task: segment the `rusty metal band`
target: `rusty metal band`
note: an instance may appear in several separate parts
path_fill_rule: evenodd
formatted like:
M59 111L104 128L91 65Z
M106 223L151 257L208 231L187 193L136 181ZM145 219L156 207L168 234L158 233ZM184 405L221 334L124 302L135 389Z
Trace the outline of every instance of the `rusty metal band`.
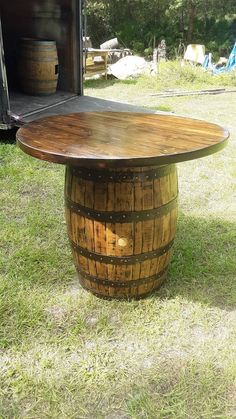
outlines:
M85 217L93 220L98 221L110 223L124 223L137 221L145 221L155 219L167 214L173 209L177 207L177 201L178 195L174 199L158 208L151 209L147 210L137 211L124 211L120 212L108 211L97 211L81 205L72 201L67 197L65 197L66 206L72 211Z
M77 254L93 260L98 262L115 265L129 265L146 261L163 255L168 252L171 248L173 244L174 240L170 241L168 244L153 251L130 256L125 256L121 257L115 256L110 256L99 254L95 252L90 251L80 246L73 241L69 238L72 247L77 253Z
M93 276L89 274L78 268L77 269L78 273L82 276L82 278L101 285L117 288L121 288L133 286L137 286L150 283L150 282L154 282L158 280L167 273L168 267L168 266L161 271L159 273L149 277L143 278L137 279L139 280L126 280L125 282L119 281L113 281L106 279L101 279Z
M161 178L162 177L174 172L175 171L175 167L174 163L169 165L161 166L151 170L142 172L132 171L128 170L128 171L119 171L105 170L107 169L102 170L82 168L71 168L73 175L80 178L85 180L89 180L97 182L136 182L147 181Z

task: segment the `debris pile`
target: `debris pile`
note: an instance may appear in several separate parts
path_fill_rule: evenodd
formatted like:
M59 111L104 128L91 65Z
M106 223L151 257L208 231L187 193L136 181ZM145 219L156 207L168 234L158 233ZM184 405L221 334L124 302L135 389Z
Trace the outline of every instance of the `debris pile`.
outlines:
M218 74L224 72L228 72L234 70L236 70L236 41L234 45L234 46L229 56L228 60L223 57L222 56L218 63L214 66L213 70L213 74Z
M130 49L120 46L119 42L117 38L114 38L107 41L100 45L100 49L102 50L106 50L108 53L108 62L109 64L113 64L115 63L122 58L127 56L132 55L132 51Z
M153 61L148 61L139 56L133 55L131 50L121 46L117 38L114 38L107 41L100 45L100 49L95 49L91 48L91 43L90 38L87 37L84 39L85 49L90 55L93 55L93 63L96 68L96 64L100 64L104 63L105 68L101 68L107 76L107 74L122 80L132 78L136 78L143 74L156 75L158 71L158 64L167 59L166 50L166 43L163 38L156 48L153 49ZM234 70L236 69L236 42L228 59L222 56L217 63L213 64L212 59L212 53L206 54L205 49L205 45L197 44L189 44L185 52L181 65L188 61L192 65L200 65L205 70L210 71L214 74L218 74L224 72Z
M200 64L206 70L210 71L214 74L218 74L224 72L228 72L236 69L236 42L230 54L228 60L226 57L222 57L214 64L212 61L212 53L206 54L204 45L196 44L192 44L188 45L186 51L184 55L184 61L188 61L192 64ZM182 66L183 64L185 62L182 62Z

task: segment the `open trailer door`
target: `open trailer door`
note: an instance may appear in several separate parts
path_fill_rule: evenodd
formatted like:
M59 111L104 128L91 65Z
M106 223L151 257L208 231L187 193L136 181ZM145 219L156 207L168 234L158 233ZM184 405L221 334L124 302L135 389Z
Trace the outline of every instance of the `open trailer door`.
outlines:
M137 112L144 110L140 107L135 107L131 105L87 96L83 96L84 51L83 38L86 34L86 0L22 0L17 2L13 0L0 0L0 12L2 25L1 38L1 51L0 74L1 89L0 96L0 128L10 128L21 125L36 119L52 115L92 111L120 111ZM52 40L56 42L59 65L59 74L56 92L49 95L35 95L26 93L22 88L22 81L19 75L19 64L18 59L21 53L21 39L38 40ZM25 67L27 77L31 77Z
M19 125L24 122L24 117L29 114L34 115L55 106L61 105L83 94L83 75L82 66L83 48L82 43L83 39L82 14L83 0L19 0L0 0L0 12L2 28L0 32L1 42L0 67L0 128L10 128ZM48 93L47 86L55 80L57 75L56 88ZM53 58L51 51L46 51L46 45L48 41L54 45ZM32 89L32 85L38 85Z
M5 60L3 44L2 30L1 21L1 16L0 19L0 129L7 129L11 127L10 108L8 90L7 76L6 73Z

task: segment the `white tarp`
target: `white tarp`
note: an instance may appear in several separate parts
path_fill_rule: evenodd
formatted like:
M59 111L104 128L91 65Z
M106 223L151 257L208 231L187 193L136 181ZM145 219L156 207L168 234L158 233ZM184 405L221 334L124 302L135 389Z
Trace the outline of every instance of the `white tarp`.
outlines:
M184 60L186 60L197 63L202 64L203 64L205 57L205 47L204 45L196 44L192 44L188 45L184 56Z
M146 62L144 58L137 56L126 56L128 57L124 57L114 64L110 65L108 68L108 74L111 74L117 78L121 80L124 80L129 78L133 78L137 77L146 72L150 72L150 63Z

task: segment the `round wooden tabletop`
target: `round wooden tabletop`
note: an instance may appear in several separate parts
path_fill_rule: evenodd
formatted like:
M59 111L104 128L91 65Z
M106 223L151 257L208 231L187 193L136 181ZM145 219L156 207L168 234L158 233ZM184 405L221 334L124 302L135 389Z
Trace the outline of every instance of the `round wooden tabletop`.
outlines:
M65 115L52 116L37 120L24 126L18 130L17 135L18 144L24 152L34 157L52 162L69 165L101 167L126 167L169 164L201 157L211 154L222 149L226 144L229 134L227 130L218 125L199 120L171 115L118 112L88 112Z

